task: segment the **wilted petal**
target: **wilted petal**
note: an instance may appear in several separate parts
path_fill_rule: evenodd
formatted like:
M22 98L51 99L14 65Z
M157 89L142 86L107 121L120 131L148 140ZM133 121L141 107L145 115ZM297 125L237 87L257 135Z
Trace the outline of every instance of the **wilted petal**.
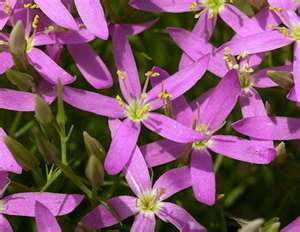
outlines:
M79 29L74 19L71 14L68 10L64 5L61 0L53 0L49 1L41 0L34 0L38 5L41 10L52 20L57 24L61 26L70 29L75 30Z
M78 12L83 22L89 31L94 34L98 37L104 39L104 40L108 39L109 33L107 24L102 6L98 0L89 0L88 2L85 0L74 0Z
M114 213L113 213L107 208L102 205L99 206L94 209L81 219L81 223L87 225L89 229L93 230L97 229L111 226L115 224L119 223L119 220L123 220L136 213L137 211L136 207L136 203L137 199L135 197L127 196L118 196L120 197L115 197L108 200L107 204L112 208Z
M79 205L83 198L83 195L73 194L47 193L48 192L27 192L25 193L19 193L13 194L3 198L4 202L4 207L3 214L34 217L35 215L35 205L36 201L38 201L47 207L54 216L58 216L67 214L71 212Z
M8 220L1 214L0 215L0 231L5 232L13 232L13 230Z
M205 124L209 130L213 131L220 128L226 119L227 117L234 107L236 103L241 91L239 79L237 72L233 70L228 72L228 73L225 77L221 79L220 83L216 86L207 103L201 112L201 123Z
M162 209L159 212L158 217L162 220L166 222L168 222L174 225L179 231L186 232L207 232L206 228L201 225L184 209L180 207L175 204L167 202L164 202Z
M183 153L186 145L181 143L177 143L169 140L163 139L156 142L153 142L149 144L147 144L141 147L142 154L143 154L148 166L152 167L167 163L179 158Z
M155 183L153 187L156 190L163 193L159 199L164 200L177 193L178 192L183 190L191 186L190 173L190 172L189 168L185 166L186 167L175 168L166 172L162 175L159 178Z
M156 224L155 217L153 216L146 216L142 214L137 214L137 215L134 220L134 222L132 226L130 231L133 232L142 232L140 231L147 232L154 232L155 230L155 222Z
M176 142L183 143L188 143L193 141L197 141L206 138L207 136L196 131L189 127L187 127L172 119L161 114L155 113L148 113L148 118L143 121L143 124L150 130L162 136L163 137Z
M216 196L216 189L215 176L213 166L213 162L211 157L209 153L206 149L198 150L195 149L192 151L190 168L191 176L191 181L194 194L197 200L208 205L211 205L215 204Z
M130 6L140 10L148 11L153 12L185 12L190 11L191 6L194 1L195 3L195 0L130 0L129 2Z
M35 215L37 227L37 231L40 232L60 232L61 230L59 225L54 216L48 208L38 201L37 201L35 205Z
M270 117L258 116L256 117L252 117L248 118L235 122L232 126L235 130L245 135L255 138L259 139L272 140L291 140L300 139L300 118L278 117Z
M71 55L75 61L76 65L82 74L89 83L95 88L107 88L111 87L113 83L112 78L110 72L105 64L102 60L92 48L88 44L84 43L82 44L68 45L68 49Z
M123 117L124 115L124 111L119 105L116 99L96 93L84 90L64 86L63 91L63 97L64 101L73 106L84 111L91 112L99 115L104 116L115 118Z
M44 79L53 84L57 84L58 80L61 80L62 84L67 84L72 83L76 79L68 73L57 64L47 55L41 50L36 48L32 48L32 50L28 53L27 54L29 63L35 68Z
M115 134L112 139L112 143L111 144L105 160L104 166L107 172L111 175L115 175L119 173L123 169L125 165L129 160L132 155L135 148L140 131L140 123L133 122L129 119L125 119L120 126Z

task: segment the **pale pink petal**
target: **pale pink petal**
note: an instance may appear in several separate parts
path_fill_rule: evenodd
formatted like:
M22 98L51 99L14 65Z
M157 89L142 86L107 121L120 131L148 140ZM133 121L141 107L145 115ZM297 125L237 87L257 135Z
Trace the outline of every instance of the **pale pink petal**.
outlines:
M14 62L10 53L9 52L4 50L0 54L0 62L1 60L0 67L0 75L3 74L14 65Z
M0 231L3 232L13 232L13 230L8 220L1 214L0 215Z
M35 205L35 215L37 227L37 231L40 232L61 232L60 226L59 225L54 216L48 208L38 201L37 201Z
M282 228L281 232L293 232L300 231L300 217L298 217L289 224L283 228Z
M130 232L142 232L140 231L147 232L154 232L155 230L155 217L153 216L147 216L140 213L135 217L134 222L131 228Z

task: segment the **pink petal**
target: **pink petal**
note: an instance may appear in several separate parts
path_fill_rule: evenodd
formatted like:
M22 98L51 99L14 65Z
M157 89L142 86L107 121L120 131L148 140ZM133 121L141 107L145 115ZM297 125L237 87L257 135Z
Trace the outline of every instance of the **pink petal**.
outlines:
M243 139L235 136L228 136L216 135L211 138L211 143L209 146L210 149L215 152L234 159L250 163L259 164L269 164L275 159L276 155L276 150L273 148L260 141L250 140Z
M293 72L294 81L294 85L296 100L298 102L300 102L300 45L297 41L297 43L295 43L294 52Z
M162 209L159 212L158 217L162 220L169 223L173 224L179 231L186 232L207 232L206 228L201 225L184 209L180 207L175 204L167 202L164 202Z
M71 14L61 1L62 0L53 0L49 1L41 0L34 0L38 5L41 10L52 20L57 24L61 26L70 29L75 30L79 29L74 19Z
M131 216L137 212L136 203L137 199L135 197L127 196L120 196L112 198L107 202L117 215L112 214L110 210L102 205L99 206L95 208L81 219L81 223L82 223L86 225L92 230L108 227L113 225L119 223L118 219L123 220Z
M1 2L0 9L0 30L2 30L8 21L9 17L13 16L11 14L11 13L13 9L14 9L17 2L17 0L9 0L10 12L10 13L8 16L5 12L5 6L4 2Z
M268 140L291 140L300 139L300 118L278 117L270 117L258 116L256 117L252 117L248 118L235 122L232 126L235 130L241 133L254 138Z
M162 191L163 193L159 199L164 200L177 193L178 192L183 190L191 186L190 173L190 172L189 168L185 166L180 168L175 168L166 172L158 178L153 187L153 189L157 190L158 192Z
M155 19L153 20L141 23L127 24L120 24L120 25L125 33L125 34L130 35L136 35L140 33L141 33L155 24L158 20L159 19ZM112 30L114 26L111 26Z
M153 216L147 216L140 213L135 217L134 222L131 228L130 232L142 232L140 231L147 232L154 232L155 230L155 223L156 225L155 217Z
M110 72L105 64L102 60L97 54L88 44L84 43L85 44L68 45L68 50L75 61L76 65L82 74L89 83L95 88L110 88L113 83L112 78Z
M153 67L151 70L151 71L159 73L159 76L158 77L154 77L150 78L151 86L154 87L162 83L162 81L165 81L170 75L167 71L159 67Z
M13 232L13 230L8 220L1 214L0 215L0 231L3 232Z
M88 2L85 0L74 0L78 12L83 22L89 31L98 37L104 39L104 40L108 39L109 33L107 24L102 6L98 0L89 0Z
M205 139L207 136L198 132L194 130L190 127L187 127L170 118L158 113L148 113L148 118L143 121L143 124L150 130L162 136L163 137L178 143L188 143L193 141L197 141L203 139Z
M140 10L154 12L185 12L190 11L190 8L194 0L130 0L129 2L130 6Z
M129 160L132 155L135 148L140 131L140 123L136 123L127 118L122 123L113 137L109 150L107 153L104 165L106 171L111 175L115 175L119 173L123 169L125 165Z
M14 65L14 61L13 61L12 57L9 52L4 50L0 54L0 61L1 59L0 68L0 75L3 74Z
M10 182L8 176L8 172L4 171L0 171L0 198L2 198Z
M4 202L4 207L3 214L22 216L35 217L35 207L36 201L38 201L47 207L54 216L58 216L67 214L71 212L79 205L83 198L83 196L78 194L62 194L58 193L36 192L28 192L24 193L19 193L13 194L3 198Z
M298 217L289 224L283 228L282 228L281 232L293 232L300 231L300 217Z
M119 105L116 99L96 93L84 90L64 86L63 91L63 97L64 101L76 108L80 109L84 111L91 112L102 116L106 116L114 118L124 117L124 111Z
M194 114L192 110L184 96L181 96L173 101L172 103L173 109L173 114L176 120L182 124L188 127L190 127L192 128L194 120Z
M22 168L16 161L10 151L6 145L4 140L7 135L6 135L5 131L1 128L0 129L0 171L4 171L18 173L19 175L22 171Z
M37 227L37 231L40 232L61 232L60 226L59 225L54 216L48 208L38 201L37 201L35 205L35 214Z
M57 84L58 80L60 79L64 85L67 84L71 83L75 81L75 78L68 73L57 64L47 55L41 50L36 48L32 48L32 50L28 53L27 54L29 63L36 69L42 77L50 83L55 84Z
M214 205L216 200L216 183L212 159L209 153L206 149L200 150L196 150L194 149L191 156L190 173L191 171L191 181L194 194L197 200L208 205Z

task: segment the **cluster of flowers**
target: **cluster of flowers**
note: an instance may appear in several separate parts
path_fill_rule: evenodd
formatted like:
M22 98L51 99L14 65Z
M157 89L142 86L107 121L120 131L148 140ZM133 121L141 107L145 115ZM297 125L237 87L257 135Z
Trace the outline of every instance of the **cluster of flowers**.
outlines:
M77 231L109 227L130 216L136 215L131 231L155 231L155 216L166 222L171 222L179 231L207 231L186 210L165 200L181 190L191 187L197 200L208 205L214 205L216 201L216 186L211 151L240 161L264 165L271 163L277 157L273 140L300 140L300 119L285 117L270 117L260 96L255 88L281 87L291 89L288 96L289 100L300 104L300 21L296 12L298 5L294 0L272 0L253 17L249 17L225 0L130 0L130 6L139 10L154 12L194 12L198 21L192 32L179 28L166 28L167 32L183 52L177 74L169 75L163 68L155 67L145 74L145 83L142 87L128 37L137 35L153 25L156 21L134 24L107 24L100 0L27 0L2 0L0 4L0 38L1 54L0 74L6 74L19 90L0 88L0 109L27 112L36 111L36 95L49 104L57 98L57 85L61 88L61 99L75 108L107 117L112 136L112 142L105 158L104 167L109 176L123 172L130 188L136 196L118 196L97 207L81 219ZM64 215L74 210L84 197L80 195L38 192L15 193L0 200L0 231L12 231L11 226L1 214L36 217L38 231L61 231L54 216ZM113 84L112 76L102 60L88 43L97 38L105 40L112 37L113 50L119 85L123 97L118 95L114 98L97 93L68 86L77 80L58 65L64 45L87 82L96 89L110 88ZM0 185L2 196L9 183L8 172L21 174L22 168L15 159L5 132L1 128ZM293 62L282 66L256 70L267 52L288 45L295 42ZM207 70L220 78L219 84L189 103L183 95L199 81ZM216 49L210 42L218 16L235 31L235 37ZM249 138L230 135L222 135L218 132L239 100L243 119L231 125L235 130ZM148 168L184 158L186 165L167 171L152 185ZM137 144L142 125L164 138L140 147ZM300 224L298 219L281 231L289 232L300 230ZM70 12L75 7L79 17L75 19ZM153 111L164 109L164 114Z

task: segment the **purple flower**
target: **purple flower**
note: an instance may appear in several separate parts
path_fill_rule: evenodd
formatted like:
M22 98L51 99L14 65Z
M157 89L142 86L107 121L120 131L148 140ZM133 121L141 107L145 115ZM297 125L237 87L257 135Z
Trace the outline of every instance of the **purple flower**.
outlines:
M58 193L38 192L34 192L16 193L2 198L2 196L9 183L7 172L0 172L0 187L1 191L0 210L0 231L12 231L11 227L8 222L3 215L34 217L36 216L36 203L38 202L44 205L47 205L48 210L55 216L65 215L71 212L79 205L83 198L83 195L73 194L62 194Z
M194 142L191 144L179 144L165 139L145 145L141 149L146 161L149 166L155 166L172 161L180 157L184 154L188 155L191 151L190 165L191 181L196 200L212 206L215 202L215 178L212 159L209 150L228 157L246 162L258 164L268 164L275 158L276 152L272 144L266 142L246 140L235 136L225 135L217 135L216 131L223 127L225 120L235 105L240 92L240 85L238 79L237 72L233 70L227 74L213 90L209 91L195 101L191 108L183 97L179 98L174 101L174 112L177 120L185 125L209 136L209 138L204 140Z
M293 232L300 231L300 217L297 217L296 219L291 222L291 223L286 226L287 227L282 228L281 232Z
M142 91L136 66L130 45L127 38L129 33L134 34L141 31L140 27L127 25L115 25L112 29L114 55L118 71L120 88L125 100L119 96L115 99L87 91L72 89L74 88L64 87L64 100L73 106L83 110L106 116L113 118L125 118L116 134L113 137L111 145L106 157L105 164L105 169L112 175L119 173L123 168L129 159L136 145L142 123L149 129L168 139L182 143L190 142L206 138L202 134L184 126L172 119L161 114L151 112L163 106L166 98L176 99L191 88L202 77L206 70L208 62L208 56L204 56L195 63L185 69L181 70L162 82L160 86L156 86L147 93L147 85L151 76L161 75L160 74L151 72L147 73L147 78L145 86Z
M124 195L111 198L107 203L108 207L103 205L97 207L81 219L81 223L89 227L89 229L95 229L108 227L118 223L123 220L135 214L135 220L130 230L134 232L143 231L151 232L155 230L155 215L163 221L171 223L179 230L185 232L203 232L207 230L202 226L187 212L182 208L172 203L163 201L176 193L190 186L189 168L185 167L177 168L166 172L152 185L149 173L146 164L138 147L135 147L134 155L131 158L125 168L125 176L129 186L136 196L137 197L128 196Z

